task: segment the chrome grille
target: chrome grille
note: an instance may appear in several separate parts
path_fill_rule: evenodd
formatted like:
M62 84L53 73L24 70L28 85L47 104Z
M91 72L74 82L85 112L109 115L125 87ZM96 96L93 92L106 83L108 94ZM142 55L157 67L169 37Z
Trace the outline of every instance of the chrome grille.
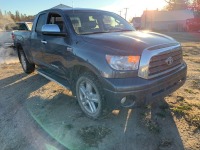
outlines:
M144 49L144 50L141 56L138 74L139 77L146 79L151 79L165 74L175 70L182 66L183 60L182 56L182 52L181 45L178 43L169 43L171 44L167 44L155 46Z
M175 68L180 65L181 65L183 59L182 56L182 51L180 47L178 48L177 48L168 52L161 54L153 56L150 61L149 66L148 76L154 76L161 73L171 69L174 68ZM168 64L167 61L169 58L174 62L169 62L172 64Z

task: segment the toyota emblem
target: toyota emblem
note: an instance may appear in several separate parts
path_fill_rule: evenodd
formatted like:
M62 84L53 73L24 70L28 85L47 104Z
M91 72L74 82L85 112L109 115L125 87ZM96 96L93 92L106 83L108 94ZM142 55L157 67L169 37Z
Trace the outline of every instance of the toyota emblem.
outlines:
M172 59L174 58L170 57L165 60L165 61L167 65L172 65L174 60Z

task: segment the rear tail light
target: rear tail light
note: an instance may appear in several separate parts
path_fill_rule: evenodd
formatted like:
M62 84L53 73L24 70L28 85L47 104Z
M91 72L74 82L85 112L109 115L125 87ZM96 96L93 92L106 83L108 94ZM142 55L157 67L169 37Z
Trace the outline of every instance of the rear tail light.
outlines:
M11 34L12 40L16 39L15 38L15 36L13 32Z

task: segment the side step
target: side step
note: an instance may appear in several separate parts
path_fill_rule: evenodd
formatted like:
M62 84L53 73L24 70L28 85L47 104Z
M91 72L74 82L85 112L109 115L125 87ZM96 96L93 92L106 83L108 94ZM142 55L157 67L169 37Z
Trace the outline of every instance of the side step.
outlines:
M55 82L61 86L67 89L67 90L71 90L70 87L70 85L68 81L54 75L48 73L40 69L37 69L38 74L39 74L44 77L50 80L51 81Z

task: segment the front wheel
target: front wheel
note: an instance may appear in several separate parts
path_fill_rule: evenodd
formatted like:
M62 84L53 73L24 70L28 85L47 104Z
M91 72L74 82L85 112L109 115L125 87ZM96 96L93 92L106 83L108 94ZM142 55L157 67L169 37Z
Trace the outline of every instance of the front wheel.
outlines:
M23 69L25 73L29 74L33 72L35 69L35 65L31 63L30 64L26 57L24 52L22 51L24 50L19 50L19 59Z
M95 119L99 118L102 114L102 113L105 109L104 100L104 96L102 88L98 80L93 74L89 73L86 72L79 77L76 83L76 94L78 101L79 104L84 113L89 117Z

